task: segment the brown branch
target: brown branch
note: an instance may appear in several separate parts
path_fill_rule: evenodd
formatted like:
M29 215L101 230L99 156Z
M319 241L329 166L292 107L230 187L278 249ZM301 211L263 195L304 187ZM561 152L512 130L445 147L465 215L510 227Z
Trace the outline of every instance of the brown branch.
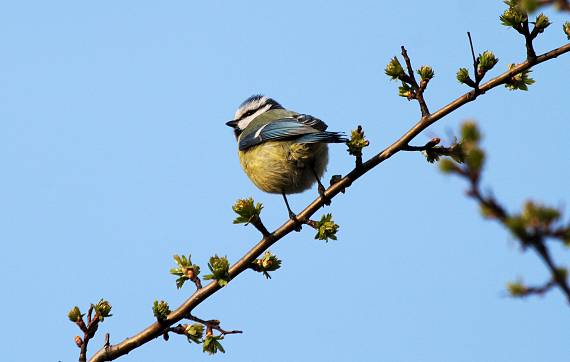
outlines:
M404 151L425 151L434 149L441 141L440 138L435 137L437 138L433 138L429 141L423 146L413 146L409 145L403 146L401 150Z
M479 64L479 60L475 55L475 53L472 38L470 32L467 32L469 43L473 61L473 70L475 78L475 80L474 84L472 84L466 83L471 86L475 89L475 93L479 93L479 85L482 79L483 79L484 73L480 73L478 68Z
M366 173L406 147L407 144L421 132L440 119L462 106L477 98L474 91L470 91L428 116L424 116L408 131L392 144L338 181L329 187L324 194L326 198L330 200ZM209 297L222 288L214 281L198 290L178 308L170 314L166 320L161 323L155 322L134 336L107 348L102 348L91 357L90 362L110 361L128 353L134 349L162 335L165 325L170 326L185 318L196 307ZM273 244L295 230L296 224L293 220L289 220L272 233L261 240L230 268L229 273L231 280L249 268L252 262L257 258ZM484 84L480 88L482 93L503 84L514 75L529 69L535 64L541 63L559 56L570 51L570 43L562 46L537 57L534 63L525 61ZM324 205L324 199L320 196L297 215L299 220L307 220Z
M244 332L240 330L230 330L230 331L222 329L220 326L220 321L218 320L204 320L190 314L185 317L188 319L202 324L208 328L210 328L219 331L222 335L233 334L240 334Z
M420 106L422 117L427 117L430 113L425 100L423 96L423 92L425 88L425 85L422 87L419 86L415 78L413 69L411 63L411 61L404 46L401 46L401 53L405 61L408 73L408 81L412 87L414 91L413 98L417 100Z

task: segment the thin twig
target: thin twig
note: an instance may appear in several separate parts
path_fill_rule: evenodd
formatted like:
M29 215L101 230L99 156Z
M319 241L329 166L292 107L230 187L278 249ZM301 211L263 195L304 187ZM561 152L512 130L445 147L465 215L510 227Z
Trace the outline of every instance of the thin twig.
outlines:
M204 320L189 314L186 318L193 321L200 323L215 330L219 331L222 335L233 334L240 334L244 332L240 330L225 330L220 327L220 321L218 320Z
M422 117L427 117L430 113L428 107L424 98L423 93L424 89L419 86L415 78L413 69L411 63L411 61L404 46L401 46L401 53L405 61L408 73L409 82L414 92L413 98L417 100L420 106Z

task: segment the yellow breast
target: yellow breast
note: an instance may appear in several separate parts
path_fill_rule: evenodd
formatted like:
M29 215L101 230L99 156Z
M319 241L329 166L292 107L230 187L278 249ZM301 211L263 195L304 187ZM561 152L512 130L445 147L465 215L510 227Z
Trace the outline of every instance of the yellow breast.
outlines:
M250 148L244 151L238 151L240 163L246 174L259 189L269 193L297 193L307 190L317 181L314 173L320 178L326 169L328 161L328 145L323 143L303 144L291 142L280 141L278 142L266 142Z

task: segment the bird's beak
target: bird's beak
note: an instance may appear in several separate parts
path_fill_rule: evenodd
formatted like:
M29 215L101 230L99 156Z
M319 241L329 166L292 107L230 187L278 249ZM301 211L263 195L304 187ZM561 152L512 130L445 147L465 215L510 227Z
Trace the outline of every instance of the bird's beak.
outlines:
M238 121L236 120L233 120L226 122L226 125L230 127L235 128L237 127Z

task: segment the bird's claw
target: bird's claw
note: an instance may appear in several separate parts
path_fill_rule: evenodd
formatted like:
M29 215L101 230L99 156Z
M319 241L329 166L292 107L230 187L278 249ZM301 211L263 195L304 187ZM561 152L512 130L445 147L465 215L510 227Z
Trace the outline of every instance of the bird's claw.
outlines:
M325 187L321 184L319 184L318 188L318 192L320 196L323 200L323 203L328 206L332 203L331 202L330 198L326 197L325 194Z
M291 211L289 211L289 217L295 224L294 230L297 232L300 232L302 228L302 224L301 223L297 218L295 214Z

